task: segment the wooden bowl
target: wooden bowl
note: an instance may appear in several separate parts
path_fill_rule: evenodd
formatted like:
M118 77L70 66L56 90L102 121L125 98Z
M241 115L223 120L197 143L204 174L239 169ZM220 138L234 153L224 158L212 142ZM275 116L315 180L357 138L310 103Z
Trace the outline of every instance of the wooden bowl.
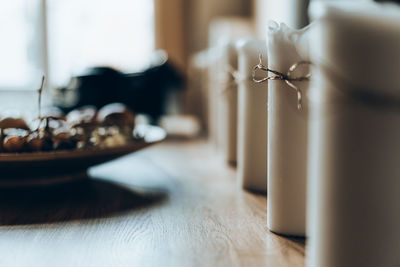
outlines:
M145 138L122 146L107 148L96 148L84 150L70 150L43 152L17 153L0 153L0 187L29 186L40 186L57 184L72 181L86 177L86 172L88 168L117 158L130 153L138 151L144 148L160 142L165 138L166 134L164 130L155 126L141 125L136 127L135 131Z

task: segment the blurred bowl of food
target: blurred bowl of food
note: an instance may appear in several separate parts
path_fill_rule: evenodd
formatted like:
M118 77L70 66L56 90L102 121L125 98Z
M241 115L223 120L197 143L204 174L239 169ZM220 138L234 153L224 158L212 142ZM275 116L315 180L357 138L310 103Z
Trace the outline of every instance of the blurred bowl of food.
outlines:
M0 119L0 169L2 173L0 177L0 186L17 186L50 185L74 180L83 177L89 167L100 164L139 150L162 141L166 135L165 131L160 127L148 125L135 125L135 114L122 103L111 103L97 110L94 106L86 106L75 109L64 115L58 108L44 109L42 116L37 120L27 123L23 118L5 117Z

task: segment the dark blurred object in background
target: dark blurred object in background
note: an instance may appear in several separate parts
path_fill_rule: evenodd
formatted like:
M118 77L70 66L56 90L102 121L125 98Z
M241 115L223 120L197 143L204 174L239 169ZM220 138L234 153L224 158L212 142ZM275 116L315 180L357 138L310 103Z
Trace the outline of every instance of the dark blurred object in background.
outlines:
M126 74L112 68L106 67L100 67L92 68L84 75L72 78L68 86L63 88L58 89L55 101L58 106L65 112L86 105L92 105L100 108L105 105L114 102L120 102L125 104L136 113L141 113L149 115L154 123L160 116L166 113L168 99L169 95L184 88L184 77L169 61L165 60L154 66L150 67L146 70L142 72L130 74Z
M373 0L376 2L391 2L395 3L400 4L400 0Z

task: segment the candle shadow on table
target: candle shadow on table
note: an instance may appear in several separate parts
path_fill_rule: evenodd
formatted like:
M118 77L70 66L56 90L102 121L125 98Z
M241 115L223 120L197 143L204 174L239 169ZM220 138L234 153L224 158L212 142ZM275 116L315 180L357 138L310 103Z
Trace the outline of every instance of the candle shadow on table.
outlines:
M86 219L103 218L111 217L123 213L138 211L142 209L161 204L167 199L167 191L157 190L156 191L135 189L104 180L90 179L83 179L74 183L44 188L0 189L0 225L15 225L38 224L62 222Z
M306 238L302 237L288 237L288 239L297 244L303 245L303 247L306 243Z
M304 237L298 236L286 235L277 233L273 231L270 231L280 237L284 238L291 241L292 242L299 245L304 246L306 243L306 238Z

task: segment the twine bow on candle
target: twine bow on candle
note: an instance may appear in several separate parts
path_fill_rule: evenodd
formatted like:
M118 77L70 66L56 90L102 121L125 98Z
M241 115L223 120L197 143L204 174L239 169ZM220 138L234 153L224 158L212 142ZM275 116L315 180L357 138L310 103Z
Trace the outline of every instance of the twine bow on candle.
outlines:
M262 64L262 56L260 53L259 58L259 63L253 68L252 75L253 81L257 83L261 83L270 80L282 80L286 82L286 84L296 91L297 95L297 107L299 110L302 109L302 92L297 86L293 84L293 82L300 81L309 81L311 76L311 72L304 76L298 77L293 76L294 71L301 65L309 65L312 63L308 61L300 61L293 64L289 69L286 74L278 71L272 70ZM273 76L269 76L259 79L256 78L256 74L257 70L265 71L266 72L270 72L274 74Z

